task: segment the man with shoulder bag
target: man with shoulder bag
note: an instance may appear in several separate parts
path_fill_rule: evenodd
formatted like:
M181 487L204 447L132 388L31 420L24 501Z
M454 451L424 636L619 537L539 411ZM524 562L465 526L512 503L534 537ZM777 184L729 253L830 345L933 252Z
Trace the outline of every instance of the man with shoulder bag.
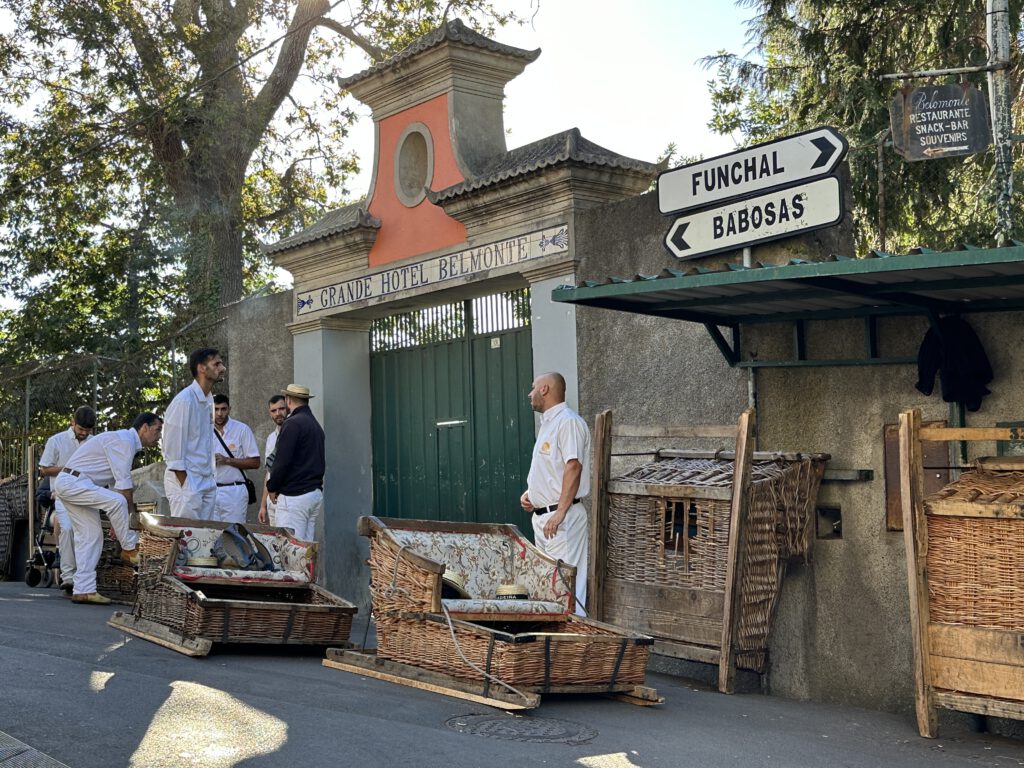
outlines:
M249 426L230 417L230 402L226 395L219 394L214 397L214 438L213 451L215 460L217 489L214 516L215 520L228 523L246 523L247 506L257 500L255 486L245 473L246 469L257 469L260 465L260 455L253 432Z

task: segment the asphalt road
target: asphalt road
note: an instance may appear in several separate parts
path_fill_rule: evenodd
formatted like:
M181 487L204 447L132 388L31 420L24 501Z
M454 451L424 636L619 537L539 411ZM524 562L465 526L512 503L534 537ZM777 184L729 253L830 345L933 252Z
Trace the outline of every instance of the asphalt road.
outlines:
M937 768L1024 766L1024 742L946 727L941 740L919 739L912 715L896 715L754 695L724 696L678 678L651 674L648 680L667 700L661 707L642 708L600 697L551 697L525 717L507 714L479 705L322 667L319 653L267 647L246 651L216 647L210 656L196 660L108 628L109 608L72 605L55 590L31 589L18 582L0 583L0 731L73 768L287 766L422 766L467 767L580 766L584 768L773 766L799 768L899 766ZM535 741L508 740L509 735L527 736ZM474 726L489 735L466 731Z

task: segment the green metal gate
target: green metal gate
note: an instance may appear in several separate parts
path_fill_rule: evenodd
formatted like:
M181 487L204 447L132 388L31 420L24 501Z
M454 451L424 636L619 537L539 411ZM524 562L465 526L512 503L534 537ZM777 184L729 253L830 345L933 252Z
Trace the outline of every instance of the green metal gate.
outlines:
M534 436L534 417L527 398L532 379L529 289L518 290L396 315L375 321L371 333L371 375L375 513L382 516L477 522L510 522L522 514L517 501L525 486Z

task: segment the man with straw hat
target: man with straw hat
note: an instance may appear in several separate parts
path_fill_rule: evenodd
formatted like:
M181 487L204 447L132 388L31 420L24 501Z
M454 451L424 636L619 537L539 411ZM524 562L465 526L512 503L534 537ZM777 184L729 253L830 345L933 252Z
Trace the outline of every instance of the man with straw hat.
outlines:
M266 486L269 498L276 506L276 525L293 529L296 538L305 541L315 541L315 522L323 506L323 478L325 470L325 434L309 407L309 400L313 397L307 387L292 383L282 391L290 412L281 427L276 445L275 458Z

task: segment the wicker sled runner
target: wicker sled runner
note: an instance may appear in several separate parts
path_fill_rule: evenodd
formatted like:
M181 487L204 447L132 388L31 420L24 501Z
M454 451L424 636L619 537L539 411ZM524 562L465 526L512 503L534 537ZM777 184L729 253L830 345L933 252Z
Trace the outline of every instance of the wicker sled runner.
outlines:
M575 569L541 554L513 525L459 523L364 517L359 520L359 532L370 539L371 596L376 621L378 646L376 656L359 662L357 654L328 652L327 666L376 668L387 679L429 681L452 696L454 691L471 692L493 705L537 706L541 692L593 692L626 693L655 703L654 693L642 687L651 638L574 615ZM524 588L529 599L514 596Z
M110 624L188 655L206 655L214 642L276 644L346 645L357 607L315 584L316 543L297 541L288 530L256 525L249 528L273 556L275 571L220 569L208 559L227 524L139 514L141 561L138 576L138 594L132 613L116 613Z

